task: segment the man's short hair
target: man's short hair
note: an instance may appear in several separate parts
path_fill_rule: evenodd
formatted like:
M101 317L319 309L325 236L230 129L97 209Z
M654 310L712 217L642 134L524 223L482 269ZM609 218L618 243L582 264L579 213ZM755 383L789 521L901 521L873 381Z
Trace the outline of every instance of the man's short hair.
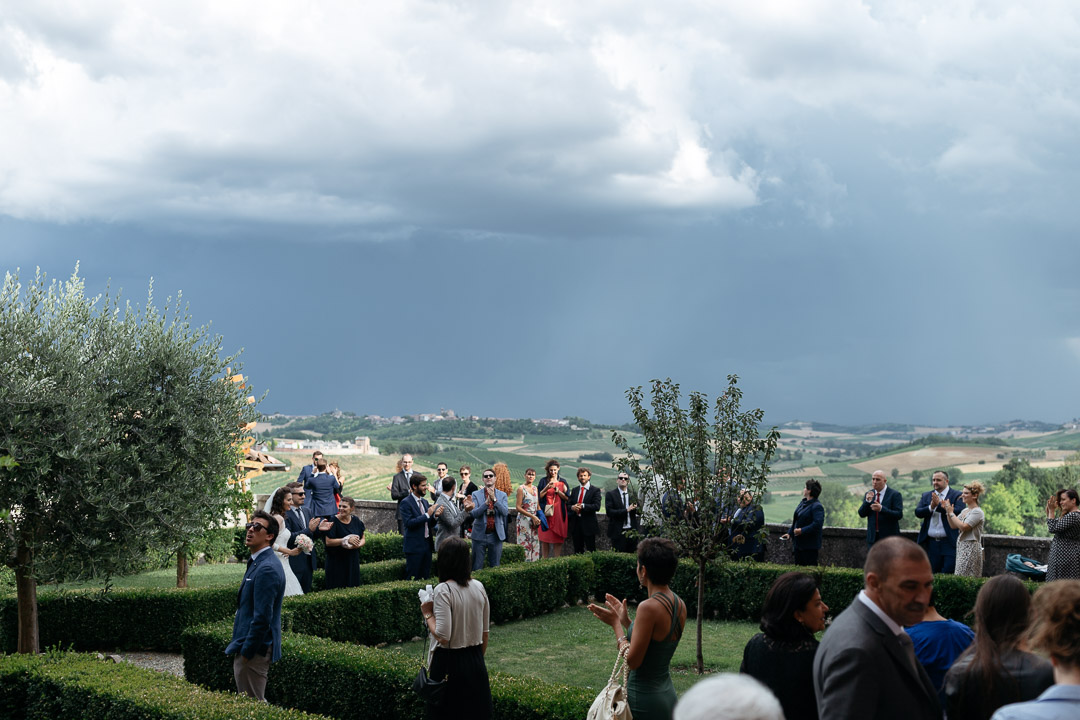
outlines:
M294 492L303 488L303 483L296 481L291 481L284 486L290 488Z
M946 481L948 482L949 480L949 475L947 471L945 470L937 470L932 473L931 478L932 479L934 475L939 474L945 475L944 476Z
M882 581L888 577L890 567L897 562L907 560L921 560L929 562L928 557L924 549L913 541L901 536L890 536L874 543L867 556L864 566L864 579L868 574L873 573Z
M810 496L813 500L820 496L822 489L821 483L815 479L810 479L806 481L805 486L810 492Z
M448 469L448 467L447 463L441 461L437 463L437 468L442 467Z
M449 492L455 488L456 482L452 476L448 475L447 477L442 480L442 492Z
M268 522L267 536L271 541L277 537L280 531L280 526L277 520L270 514L264 510L258 509L252 514L251 519L253 520L257 518L263 519Z
M722 673L698 682L685 693L679 701L674 711L673 720L781 720L784 716L780 702L766 686L748 674Z
M319 450L315 450L312 454L313 459L317 457L324 456L323 452Z
M414 473L410 478L410 487L414 488L418 488L422 482L427 482L427 477L420 473Z

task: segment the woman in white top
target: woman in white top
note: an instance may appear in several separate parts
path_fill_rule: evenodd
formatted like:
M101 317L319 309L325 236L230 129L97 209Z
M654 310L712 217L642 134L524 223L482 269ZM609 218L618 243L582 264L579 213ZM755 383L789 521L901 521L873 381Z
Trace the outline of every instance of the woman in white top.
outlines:
M434 682L450 676L440 704L427 706L428 719L466 717L470 720L489 720L493 713L489 680L484 658L488 642L490 607L484 586L478 581L471 579L471 560L469 545L459 537L449 537L440 545L437 561L437 570L440 582L434 589L432 601L420 604L424 621L431 635L428 674Z
M284 596L304 594L301 586L290 565L289 557L301 554L301 549L288 547L291 534L286 525L284 516L292 507L292 489L287 487L281 487L274 492L267 504L267 508L270 513L278 522L280 531L274 541L273 548L284 569L286 582Z
M985 512L979 507L979 499L984 491L984 486L976 481L964 486L961 497L966 506L957 516L952 506L947 500L942 501L950 526L960 531L957 540L955 574L959 576L981 577L983 557L981 542Z

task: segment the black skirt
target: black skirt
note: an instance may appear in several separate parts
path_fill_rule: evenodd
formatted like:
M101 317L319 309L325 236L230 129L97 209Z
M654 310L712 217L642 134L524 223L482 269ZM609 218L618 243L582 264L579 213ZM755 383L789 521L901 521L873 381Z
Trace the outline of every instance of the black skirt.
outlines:
M447 687L439 705L428 704L427 716L430 720L466 718L473 720L491 720L493 713L489 680L481 644L459 649L435 648L429 668L429 677L436 682L447 677Z

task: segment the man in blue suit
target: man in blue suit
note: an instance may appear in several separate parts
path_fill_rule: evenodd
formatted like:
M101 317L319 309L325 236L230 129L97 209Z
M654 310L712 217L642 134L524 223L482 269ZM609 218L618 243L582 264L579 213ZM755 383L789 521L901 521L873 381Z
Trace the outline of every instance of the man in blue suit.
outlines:
M948 500L950 507L960 504L961 493L949 487L949 479L946 471L935 471L932 476L932 491L924 492L915 510L915 515L922 520L917 542L927 553L933 572L952 574L955 569L958 530L951 527L941 501Z
M408 579L426 579L431 575L432 553L432 539L434 534L436 519L443 511L442 507L431 505L425 497L428 489L426 477L419 473L412 473L410 480L410 495L403 499L399 505L400 518L403 530L403 547L406 559L406 574Z
M319 525L319 519L312 516L310 512L305 506L306 492L303 486L298 482L294 482L287 485L293 490L293 506L285 516L285 523L290 532L289 547L293 549L296 545L296 539L301 535L306 535L314 541L315 533ZM317 566L317 555L313 549L311 553L302 553L289 557L290 566L297 578L305 595L311 592L313 573Z
M312 459L312 463L303 467L298 477L297 481L304 485L312 476L313 478L318 458L323 456L322 452L317 450L313 452Z
M342 486L335 476L328 471L326 458L319 453L315 460L314 474L309 477L304 484L306 495L305 507L312 516L320 518L330 519L337 515L338 507L334 494L341 491Z
M763 510L759 505L753 505L753 496L749 490L744 489L739 492L737 499L737 508L726 520L729 530L729 534L727 542L729 555L736 560L741 560L746 557L750 557L759 562L764 562L765 547L759 538L759 534L765 522Z
M472 539L473 565L472 569L475 571L483 568L485 555L491 567L496 567L500 564L502 550L505 539L505 522L508 515L508 500L506 494L494 487L495 474L493 469L487 469L482 474L484 488L474 492L472 496L465 499L465 508L473 519Z
M225 650L226 655L234 655L234 678L239 692L265 702L265 690L269 665L281 658L281 610L285 587L284 568L270 547L280 530L277 520L264 510L256 510L247 526L245 543L252 553L239 592L232 639Z
M859 516L867 518L867 545L871 546L880 539L890 536L900 534L899 521L903 516L903 502L901 494L897 491L887 487L886 476L883 470L876 470L872 476L872 489L865 494L864 501L858 511Z

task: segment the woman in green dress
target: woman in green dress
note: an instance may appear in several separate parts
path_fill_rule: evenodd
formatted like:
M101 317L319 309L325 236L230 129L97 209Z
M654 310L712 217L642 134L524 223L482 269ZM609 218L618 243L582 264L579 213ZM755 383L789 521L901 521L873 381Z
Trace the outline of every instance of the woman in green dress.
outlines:
M637 550L638 562L636 570L639 582L647 591L647 599L639 604L634 621L630 621L625 600L621 601L608 593L604 605L591 604L589 608L597 618L613 627L618 647L629 644L626 661L630 671L627 690L629 704L634 720L671 720L677 697L669 672L670 661L679 643L686 620L686 606L668 586L678 564L677 549L673 542L664 538L649 538L640 543Z

